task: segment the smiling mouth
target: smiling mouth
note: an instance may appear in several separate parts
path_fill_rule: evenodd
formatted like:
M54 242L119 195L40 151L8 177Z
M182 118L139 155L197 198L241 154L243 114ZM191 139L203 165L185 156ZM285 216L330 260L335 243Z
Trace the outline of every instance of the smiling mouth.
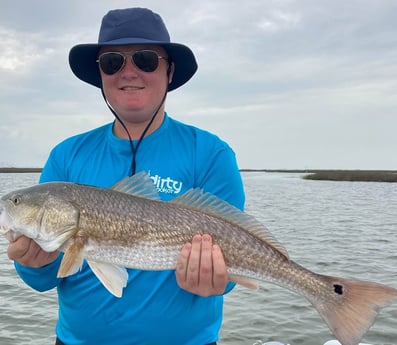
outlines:
M126 87L121 87L120 90L125 91L133 91L142 90L143 88L144 87L132 86L124 86Z

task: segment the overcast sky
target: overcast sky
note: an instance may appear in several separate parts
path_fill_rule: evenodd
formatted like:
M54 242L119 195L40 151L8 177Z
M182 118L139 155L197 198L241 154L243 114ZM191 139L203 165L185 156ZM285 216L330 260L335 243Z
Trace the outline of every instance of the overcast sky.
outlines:
M68 52L74 44L96 42L102 17L109 9L139 6L149 7L162 16L170 32L172 41L188 45L195 53L200 69L189 83L168 95L166 108L170 116L216 133L234 148L241 168L290 169L332 168L337 169L397 169L397 0L305 0L301 1L285 0L212 0L188 1L184 0L152 1L98 0L94 1L14 0L1 2L0 23L0 134L1 146L0 165L40 167L44 164L51 148L65 138L111 121L112 116L104 104L98 89L82 82L73 75L68 64Z

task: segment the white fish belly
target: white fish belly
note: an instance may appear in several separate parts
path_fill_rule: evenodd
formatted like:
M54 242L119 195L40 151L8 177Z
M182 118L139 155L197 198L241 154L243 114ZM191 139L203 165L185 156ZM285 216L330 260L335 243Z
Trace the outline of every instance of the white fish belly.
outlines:
M140 242L128 246L123 246L118 243L110 242L98 242L93 240L89 240L84 249L84 258L90 261L105 262L125 267L146 270L163 270L174 269L176 266L177 258L181 249L181 246L162 246L153 242Z

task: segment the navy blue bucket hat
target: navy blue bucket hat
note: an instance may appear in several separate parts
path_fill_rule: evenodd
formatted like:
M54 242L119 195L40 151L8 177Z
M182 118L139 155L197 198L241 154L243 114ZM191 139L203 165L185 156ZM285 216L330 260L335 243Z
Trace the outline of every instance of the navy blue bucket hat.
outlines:
M168 87L168 91L174 90L184 84L193 76L197 69L197 63L193 53L187 46L176 43L171 43L168 31L163 21L159 15L148 9L142 8L130 8L109 11L103 18L99 34L98 43L84 44L80 44L73 47L69 54L69 64L74 74L80 79L94 86L101 88L102 84L98 63L96 62L100 48L104 46L140 44L158 45L163 47L167 52L170 59L174 64L174 73L172 81Z

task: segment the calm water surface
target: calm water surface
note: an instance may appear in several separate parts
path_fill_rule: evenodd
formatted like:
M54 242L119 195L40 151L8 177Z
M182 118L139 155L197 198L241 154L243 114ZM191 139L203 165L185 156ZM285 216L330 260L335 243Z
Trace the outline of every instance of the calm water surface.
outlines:
M378 183L307 181L301 179L299 174L260 173L243 173L247 196L247 212L253 214L268 227L276 238L288 249L290 257L305 267L320 273L380 282L397 288L397 184ZM333 337L324 322L306 300L277 286L264 283L257 292L239 286L225 298L225 318L220 341L220 345L252 345L274 340L293 345L322 345ZM0 235L0 345L45 345L54 343L54 329L57 316L57 302L55 292L38 293L27 287L16 275L12 264L6 256L7 241ZM378 345L397 345L397 303L383 310L370 330L362 341ZM0 194L22 187L37 183L38 174L0 174Z

